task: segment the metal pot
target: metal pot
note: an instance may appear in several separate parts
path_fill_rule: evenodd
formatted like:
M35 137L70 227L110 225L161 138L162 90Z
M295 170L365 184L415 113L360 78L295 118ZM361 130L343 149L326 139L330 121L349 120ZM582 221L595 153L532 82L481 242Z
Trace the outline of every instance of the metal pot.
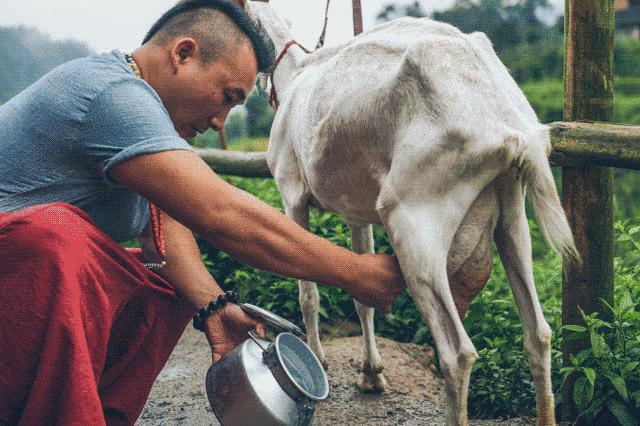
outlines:
M213 411L220 423L224 426L240 425L244 426L257 425L265 426L276 425L312 425L316 401L324 400L328 395L329 388L326 374L318 359L308 346L291 332L281 332L273 342L261 339L250 333L251 337L209 368L206 379L206 390ZM270 316L268 325L280 331L287 323L297 328L296 326L273 314L251 305L245 304L241 307L253 315L265 319L264 315ZM295 332L304 336L299 328Z

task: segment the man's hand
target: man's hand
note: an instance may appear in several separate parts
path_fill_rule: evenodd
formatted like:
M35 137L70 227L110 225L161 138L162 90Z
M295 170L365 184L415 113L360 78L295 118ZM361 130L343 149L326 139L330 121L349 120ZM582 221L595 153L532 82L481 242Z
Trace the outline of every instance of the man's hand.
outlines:
M212 350L212 361L215 363L247 339L249 331L255 330L260 338L265 336L265 324L252 318L248 315L237 304L229 303L215 312L205 320L205 333Z
M368 254L362 254L361 257L365 264L364 273L358 277L358 281L345 289L359 302L363 304L374 308L384 313L390 313L392 304L398 297L406 286L404 279L395 256Z

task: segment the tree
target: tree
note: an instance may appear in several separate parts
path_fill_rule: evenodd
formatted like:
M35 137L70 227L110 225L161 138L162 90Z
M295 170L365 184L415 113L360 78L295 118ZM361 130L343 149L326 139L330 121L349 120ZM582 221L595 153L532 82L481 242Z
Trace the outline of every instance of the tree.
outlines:
M409 16L418 18L426 16L426 12L422 8L420 2L416 0L413 4L405 5L400 9L396 4L389 4L385 5L383 10L376 16L379 21L388 21L403 16Z
M93 52L85 43L74 40L54 41L47 35L32 27L0 27L0 84L0 104L4 103L55 67L63 63L76 58L87 56Z
M491 39L497 52L516 46L522 43L536 43L543 39L549 28L538 18L538 12L550 9L549 0L520 0L515 2L500 0L456 0L450 9L443 11L437 11L432 14L433 19L450 23L466 33L477 31L482 31ZM386 21L403 16L422 17L427 15L417 0L412 4L401 6L388 3L376 17L381 21Z

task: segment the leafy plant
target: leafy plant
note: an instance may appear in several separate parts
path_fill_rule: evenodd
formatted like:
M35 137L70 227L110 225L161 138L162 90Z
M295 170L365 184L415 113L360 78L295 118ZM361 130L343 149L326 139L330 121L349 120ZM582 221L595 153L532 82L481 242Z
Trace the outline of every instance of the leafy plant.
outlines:
M571 356L571 366L560 369L565 380L573 374L578 376L574 385L573 398L580 412L579 419L591 424L604 415L603 411L607 410L623 425L637 425L635 419L640 418L640 357L640 313L636 309L636 303L632 300L629 292L623 292L615 307L606 304L613 314L614 321L610 322L599 319L597 313L588 314L582 313L586 326L570 325L563 327L570 332L569 337L588 341L588 346L575 356Z
M564 381L572 374L576 379L573 397L577 407L582 411L581 420L588 422L597 422L601 417L612 416L622 425L635 425L640 416L640 306L637 302L640 298L640 286L637 281L640 276L640 225L631 224L629 220L615 223L616 241L616 252L614 260L615 274L615 302L613 307L605 303L612 314L612 321L606 321L598 317L597 313L583 314L585 325L569 325L564 327L568 332L568 338L586 341L586 348L571 358L571 366L561 369Z

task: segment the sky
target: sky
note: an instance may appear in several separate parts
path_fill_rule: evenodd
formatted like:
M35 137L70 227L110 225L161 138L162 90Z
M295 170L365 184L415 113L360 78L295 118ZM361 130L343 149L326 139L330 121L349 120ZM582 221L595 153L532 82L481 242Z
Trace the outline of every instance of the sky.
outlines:
M72 38L84 41L97 52L105 52L116 48L123 51L130 51L139 46L146 32L160 15L175 4L175 0L0 0L0 25L21 25L34 26L57 39ZM270 0L271 6L292 23L292 32L298 41L311 48L315 46L322 28L326 0ZM353 36L351 6L351 0L331 0L326 45L330 46L347 40ZM391 3L404 4L411 3L411 0L361 0L363 12L363 25L365 30L376 24L375 17L385 4ZM420 0L424 10L428 12L448 8L455 0ZM552 0L560 8L563 0Z

